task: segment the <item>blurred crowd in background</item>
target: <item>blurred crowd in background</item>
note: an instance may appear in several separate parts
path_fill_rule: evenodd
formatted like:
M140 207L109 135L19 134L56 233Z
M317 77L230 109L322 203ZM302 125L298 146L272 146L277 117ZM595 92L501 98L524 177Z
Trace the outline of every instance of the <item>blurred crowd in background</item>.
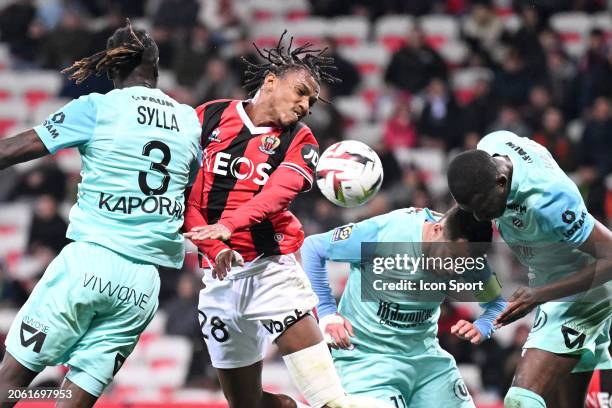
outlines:
M5 52L0 60L0 78L46 70L58 72L78 59L105 48L106 39L130 17L134 25L147 28L160 48L160 87L181 102L195 106L209 100L224 98L248 99L243 87L244 65L241 56L253 62L259 60L253 42L263 47L272 44L286 27L299 40L313 42L335 58L342 84L322 84L321 95L333 103L317 103L306 120L323 148L343 139L361 139L376 149L386 170L382 190L367 207L345 210L326 202L316 187L296 200L292 208L304 225L307 235L325 231L348 221L355 221L397 208L415 206L445 211L453 202L446 188L444 170L449 157L463 150L474 148L481 137L494 130L508 130L543 144L578 185L592 215L609 226L612 215L612 1L602 0L276 0L44 0L0 1L0 44ZM0 304L15 309L23 303L47 265L66 243L67 209L74 202L79 169L63 165L61 157L41 159L33 165L0 171L0 228L0 241L21 233L25 237L21 250L0 251ZM200 285L193 255L189 257L182 271L162 270L161 308L168 316L165 333L187 337L193 341L194 351L186 382L192 386L217 387L199 331L196 306ZM529 327L519 324L505 345L492 340L477 348L448 335L450 325L458 318L473 318L459 304L446 304L440 326L442 345L454 354L459 363L477 365L483 388L501 396L507 389ZM40 103L110 90L113 84L105 77L94 77L79 86L59 78L57 93L28 100L29 110ZM37 124L21 120L3 126L0 112L0 138ZM11 229L9 209L31 220ZM338 30L316 31L316 21L338 22ZM0 110L16 96L1 93L6 84L0 83ZM356 40L342 32L341 22L355 32ZM15 202L27 207L26 213L15 210Z

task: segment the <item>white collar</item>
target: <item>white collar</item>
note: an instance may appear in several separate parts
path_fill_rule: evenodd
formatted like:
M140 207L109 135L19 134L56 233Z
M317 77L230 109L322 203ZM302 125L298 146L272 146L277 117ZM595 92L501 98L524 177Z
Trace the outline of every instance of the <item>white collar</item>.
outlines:
M242 120L249 130L251 134L263 134L271 132L275 128L271 127L256 127L252 122L245 110L243 105L245 102L249 102L252 100L248 100L244 101L239 101L236 107L239 115Z

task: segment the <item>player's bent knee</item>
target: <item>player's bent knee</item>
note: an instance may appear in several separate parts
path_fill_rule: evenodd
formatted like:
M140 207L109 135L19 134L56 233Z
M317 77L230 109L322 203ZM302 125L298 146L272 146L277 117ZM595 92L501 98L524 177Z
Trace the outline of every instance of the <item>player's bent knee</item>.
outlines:
M528 390L524 388L516 387L511 387L505 397L504 402L504 408L546 408L546 404L543 398L539 395L532 391Z
M77 386L84 391L96 398L100 396L104 390L106 386L104 383L90 375L90 374L82 370L72 366L67 374L65 378Z

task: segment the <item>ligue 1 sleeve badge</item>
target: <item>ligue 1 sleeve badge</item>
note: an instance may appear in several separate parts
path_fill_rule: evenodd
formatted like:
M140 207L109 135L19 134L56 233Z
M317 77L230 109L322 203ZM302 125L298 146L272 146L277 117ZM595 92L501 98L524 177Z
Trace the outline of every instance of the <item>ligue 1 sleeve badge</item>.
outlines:
M259 147L260 151L261 151L266 154L271 155L275 153L275 149L280 145L280 139L274 135L264 135L261 139L262 144Z

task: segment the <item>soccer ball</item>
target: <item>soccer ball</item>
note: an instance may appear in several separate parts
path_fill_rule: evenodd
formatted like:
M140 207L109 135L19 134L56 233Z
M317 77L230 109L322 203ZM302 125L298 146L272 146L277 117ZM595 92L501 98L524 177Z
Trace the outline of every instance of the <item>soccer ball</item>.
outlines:
M344 207L355 207L363 204L370 200L380 189L383 178L383 170L381 161L375 151L364 143L357 141L348 140L333 144L323 152L319 159L316 170L316 179L317 185L324 196L334 204Z

